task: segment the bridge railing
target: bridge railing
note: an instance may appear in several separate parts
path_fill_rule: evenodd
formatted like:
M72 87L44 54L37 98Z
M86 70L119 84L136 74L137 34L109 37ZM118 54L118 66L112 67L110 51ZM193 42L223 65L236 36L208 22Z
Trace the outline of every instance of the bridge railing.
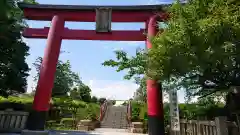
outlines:
M131 123L132 111L132 102L133 101L129 100L127 106L127 119L128 123Z
M104 117L107 110L108 104L107 100L101 105L100 110L100 114L99 121L102 121Z

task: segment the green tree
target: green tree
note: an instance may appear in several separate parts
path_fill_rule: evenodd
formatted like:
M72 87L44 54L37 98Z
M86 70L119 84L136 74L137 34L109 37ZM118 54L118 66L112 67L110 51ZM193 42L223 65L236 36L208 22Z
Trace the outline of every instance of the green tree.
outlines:
M188 96L200 95L204 95L208 93L213 93L220 90L225 90L232 86L239 86L239 76L240 51L239 47L240 41L240 24L239 20L240 18L238 1L228 0L190 0L185 4L183 5L178 2L174 3L169 9L170 18L167 23L167 26L162 33L157 35L156 37L152 39L153 47L146 56L145 52L137 53L135 57L127 57L126 52L116 52L117 56L117 61L110 60L103 63L104 65L118 67L117 71L128 69L128 73L127 77L140 74L145 74L154 79L161 81L166 86L173 82L171 85L175 85L177 89L184 87ZM146 67L146 61L148 61L148 67Z
M113 106L114 105L116 104L116 100L111 100Z
M102 104L106 101L106 98L99 98L99 103Z
M119 72L125 70L127 70L128 71L124 78L125 79L129 80L134 79L137 85L138 83L139 87L136 91L138 95L138 96L134 99L139 100L146 102L146 81L147 77L145 76L147 69L147 55L145 50L143 49L137 49L136 52L135 56L130 56L125 52L121 50L114 51L117 59L115 60L111 59L106 61L102 63L104 66L115 67L117 67L116 71ZM179 83L179 81L175 78L171 77L173 78L166 80L163 81L162 86L162 87L164 91L169 89L170 86L175 88L178 89L180 88ZM161 26L158 27L161 28Z
M82 83L79 78L78 74L77 74L71 70L71 66L69 61L65 62L63 62L59 60L57 64L56 72L55 75L54 86L52 90L52 96L66 96L68 92L70 92L72 87L76 85L80 85ZM37 73L37 74L34 79L36 81L37 81L39 77L41 64L42 62L42 58L40 57L36 59L36 60L33 64L36 69Z
M92 104L93 103L97 103L98 102L98 98L96 96L92 96L91 99Z
M79 93L82 101L87 102L91 102L91 89L86 85L82 83L78 86Z
M134 98L133 100L137 101L141 101L146 102L146 90L141 88L140 86L136 91Z
M150 68L148 75L156 79L165 80L172 77L175 77L181 80L181 85L185 87L189 95L205 95L206 93L229 89L230 86L239 86L240 56L239 42L240 40L240 15L239 13L240 7L234 4L232 4L227 0L208 0L204 1L200 0L190 0L184 6L177 2L170 7L170 14L171 18L168 22L168 26L162 34L157 36L153 41L154 45L149 54Z
M102 64L105 66L117 67L117 70L115 71L119 72L123 70L128 70L128 74L124 76L124 79L128 79L128 80L133 78L135 79L137 83L141 83L142 74L143 75L144 75L146 67L146 54L144 50L142 49L137 49L136 52L136 56L128 56L127 53L121 50L119 50L115 51L116 56L117 60L109 59L111 60L107 60Z
M77 87L74 87L70 92L70 96L72 99L76 99L81 100L80 92L79 91Z
M22 10L18 8L16 3L20 1L18 0L1 0L0 3L0 55L1 53L0 60L0 95L5 96L7 96L14 93L22 93L26 91L27 84L26 79L28 75L29 68L26 62L25 63L25 59L28 54L29 47L25 43L22 38L21 33L26 26L27 28L27 26L23 19L23 15ZM24 2L32 3L36 3L35 2L34 0L28 0Z
M85 102L92 102L96 103L97 102L97 98L93 96L92 98L91 95L91 90L88 86L81 82L79 84L70 91L70 96L72 99L76 99L81 100Z
M117 60L109 59L111 60L107 60L101 64L105 65L103 66L117 67L116 71L119 72L125 70L127 70L128 71L124 78L125 79L129 80L134 79L136 83L140 85L140 86L136 91L139 96L135 98L138 100L146 101L146 79L144 76L146 69L146 54L144 50L142 49L137 49L136 52L135 56L130 56L125 52L121 50L119 50L115 51L115 53Z

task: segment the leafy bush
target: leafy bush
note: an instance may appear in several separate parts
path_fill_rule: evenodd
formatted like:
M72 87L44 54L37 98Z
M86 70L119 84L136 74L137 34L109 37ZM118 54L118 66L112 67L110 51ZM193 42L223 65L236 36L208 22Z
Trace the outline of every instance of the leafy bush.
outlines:
M32 104L33 100L34 99L28 98L22 98L9 96L8 98L0 97L0 110L3 110L10 109L10 108L14 110L23 111L30 111L31 109Z
M180 119L197 119L203 116L206 118L211 119L219 115L219 111L223 108L223 105L221 104L214 104L210 105L198 103L194 103L190 104L179 104L179 109ZM132 121L142 121L146 123L147 123L148 116L147 111L147 105L146 103L144 104L132 101ZM165 127L170 124L170 112L169 103L165 103L164 106L164 123Z
M64 127L68 128L75 127L76 122L77 121L72 118L62 118L60 124L63 125L64 125Z
M128 104L126 101L120 105L124 105L124 106Z
M53 106L60 107L66 107L73 108L86 107L87 103L79 100L74 100L70 98L52 98L51 103Z
M116 104L116 100L113 100L111 101L114 106Z
M148 119L147 108L147 104L143 104L141 107L140 114L139 113L139 118L142 120L147 120Z
M131 102L132 104L131 103L132 107L132 117L131 121L136 122L136 121L140 121L143 122L144 132L145 133L147 132L148 126L148 121L147 108L147 104L133 101Z
M87 103L80 100L74 100L70 98L64 97L60 97L62 98L52 98L50 102L51 106L49 112L47 124L46 123L46 128L51 129L59 129L64 130L75 129L77 122L78 121L84 119L97 120L98 117L100 113L100 108L99 104L93 103ZM0 110L12 109L22 111L31 111L32 107L33 97L15 97L11 96L7 98L1 97L0 98Z
M131 103L132 107L132 117L131 121L140 121L140 114L142 106L142 105L137 102L132 101Z
M86 116L87 112L86 113L86 108L88 108L88 112L91 112L92 110L93 115L99 115L100 111L100 107L98 104L92 103L88 103L78 100L73 100L70 98L52 98L50 104L51 104L51 108L50 109L54 110L54 112L63 114L61 113L79 113ZM14 109L15 110L30 111L32 107L33 98L29 97L17 97L9 96L8 98L0 97L0 110L4 110L10 108ZM84 118L82 117L81 117L82 119Z
M86 110L87 114L85 118L86 119L90 119L88 120L96 121L98 119L100 112L100 107L98 105L94 104L88 104L87 109Z
M106 98L99 98L99 101L97 101L101 104L103 104L105 102Z
M91 102L94 103L98 103L98 98L96 96L92 96L91 98Z

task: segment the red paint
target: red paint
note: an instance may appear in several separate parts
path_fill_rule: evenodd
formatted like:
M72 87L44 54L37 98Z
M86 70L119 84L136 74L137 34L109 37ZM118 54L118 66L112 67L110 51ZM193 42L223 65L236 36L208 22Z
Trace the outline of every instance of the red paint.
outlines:
M96 12L94 11L68 11L64 10L48 9L41 10L39 9L25 8L24 11L24 15L27 19L34 20L39 20L50 21L54 15L58 15L64 18L65 21L91 22L95 22L95 18ZM155 14L155 12L151 11L112 11L112 22L144 22L148 20L150 16L151 16Z
M52 25L48 34L47 44L44 55L43 60L40 71L40 75L37 86L33 104L33 109L37 111L48 111L50 104L51 95L54 82L55 73L61 46L61 40L62 42L61 35L62 34L64 27L64 23L65 23L64 19L59 16L54 16L52 20Z
M129 124L130 124L132 116L132 102L133 101L129 100L127 108L128 119L127 119Z
M100 107L100 115L99 120L102 121L103 119L103 112L104 108L103 110L104 106L102 104Z
M144 32L143 30L135 31L113 31L110 33L96 33L96 31L94 30L77 30L69 29L65 28L63 33L62 35L62 39L82 40L103 40L122 41L144 41L146 40L146 36L143 34ZM23 36L29 38L47 38L49 28L45 27L47 28L41 29L43 28L26 28L24 32L23 31Z
M108 102L106 101L101 105L100 110L100 115L99 120L102 121L105 116L106 110L107 112Z
M161 88L159 88L159 86L156 80L154 80L148 79L146 83L147 83L147 97L148 111L148 115L153 116L162 116L163 114L163 110L162 93ZM157 31L156 26L157 22L156 18L159 16L152 16L149 21L147 25L148 33L148 37L146 43L148 49L152 48L152 44L149 38L154 37L157 33Z

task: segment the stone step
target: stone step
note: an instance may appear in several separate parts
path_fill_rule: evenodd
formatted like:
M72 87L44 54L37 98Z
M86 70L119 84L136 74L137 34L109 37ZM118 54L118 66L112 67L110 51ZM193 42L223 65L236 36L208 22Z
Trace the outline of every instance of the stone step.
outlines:
M119 127L120 128L127 128L131 126L116 125L101 125L101 128L109 128L107 127L115 128Z
M126 114L127 108L125 107L121 107L112 106L108 107L104 118L102 122L101 123L101 127L104 128L113 128L126 129L130 126L129 125L126 119Z

